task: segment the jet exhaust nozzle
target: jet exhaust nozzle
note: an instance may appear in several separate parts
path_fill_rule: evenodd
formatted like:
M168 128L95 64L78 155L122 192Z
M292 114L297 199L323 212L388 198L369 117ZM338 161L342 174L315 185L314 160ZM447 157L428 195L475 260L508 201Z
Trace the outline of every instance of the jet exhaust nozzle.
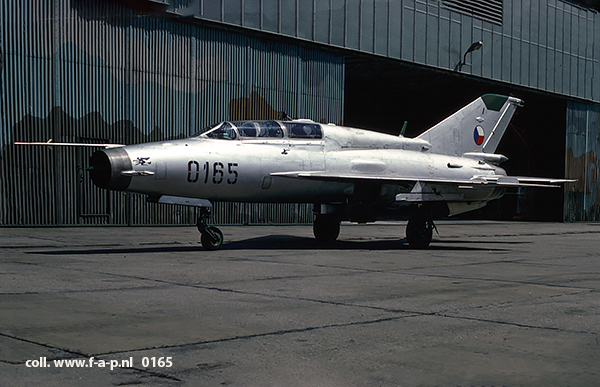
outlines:
M132 177L120 174L123 171L128 171L133 169L131 160L127 152L122 148L111 148L94 152L90 158L90 166L89 170L90 176L94 184L100 188L112 190L123 191L129 187Z

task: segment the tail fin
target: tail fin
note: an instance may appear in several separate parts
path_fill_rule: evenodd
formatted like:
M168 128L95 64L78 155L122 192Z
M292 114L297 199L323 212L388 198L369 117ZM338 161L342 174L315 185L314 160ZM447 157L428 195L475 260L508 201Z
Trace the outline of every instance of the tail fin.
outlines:
M517 107L523 106L523 101L516 98L492 94L486 94L471 103L417 137L427 141L431 144L430 152L435 153L461 156L467 152L488 153L494 153Z

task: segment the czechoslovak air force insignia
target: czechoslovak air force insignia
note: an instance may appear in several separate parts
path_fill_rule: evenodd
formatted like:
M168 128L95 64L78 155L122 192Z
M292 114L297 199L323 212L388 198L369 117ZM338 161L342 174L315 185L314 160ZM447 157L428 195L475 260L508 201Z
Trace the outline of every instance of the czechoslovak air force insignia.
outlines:
M483 127L479 125L474 129L474 140L476 144L476 145L480 146L483 144L485 136L485 132Z

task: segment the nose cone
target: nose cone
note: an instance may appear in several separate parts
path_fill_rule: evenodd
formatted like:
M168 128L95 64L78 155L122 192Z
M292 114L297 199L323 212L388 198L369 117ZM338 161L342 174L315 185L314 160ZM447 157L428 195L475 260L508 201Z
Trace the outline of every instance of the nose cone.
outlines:
M131 181L131 176L125 176L120 173L123 171L128 171L133 169L131 160L127 152L122 148L113 148L96 151L90 158L90 176L94 184L101 188L112 190L123 191L127 189Z

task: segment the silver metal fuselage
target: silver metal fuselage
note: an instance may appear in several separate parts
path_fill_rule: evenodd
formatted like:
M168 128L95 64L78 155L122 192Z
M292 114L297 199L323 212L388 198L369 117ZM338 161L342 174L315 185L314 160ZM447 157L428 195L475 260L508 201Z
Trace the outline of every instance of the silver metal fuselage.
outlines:
M415 181L423 182L417 194L438 197L439 201L461 203L482 203L503 196L504 188L468 183L473 176L506 175L504 170L494 165L470 158L429 153L429 144L421 139L413 139L332 125L321 125L323 136L317 139L241 137L231 140L199 136L178 140L142 144L104 150L111 160L113 177L124 180L118 189L155 196L166 195L220 201L251 202L273 202L342 203L356 195L360 185L368 185L376 188L375 201L385 205L419 202L415 197ZM123 165L115 167L115 158L120 158ZM127 159L131 161L131 166L126 165ZM453 184L440 182L446 179ZM427 183L428 178L436 183ZM462 185L455 181L466 181Z

